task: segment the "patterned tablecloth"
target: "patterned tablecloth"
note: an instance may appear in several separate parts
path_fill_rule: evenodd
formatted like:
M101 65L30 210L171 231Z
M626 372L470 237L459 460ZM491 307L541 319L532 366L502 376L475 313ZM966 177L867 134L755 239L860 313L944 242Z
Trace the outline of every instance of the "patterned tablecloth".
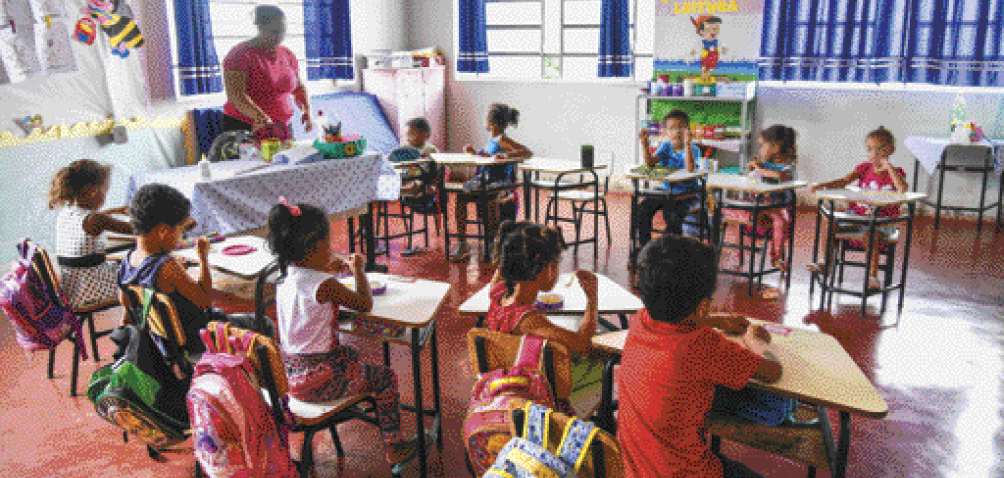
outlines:
M191 233L196 235L218 232L225 235L261 227L267 224L268 211L281 195L293 202L308 203L319 207L329 214L353 211L375 200L397 200L400 192L400 178L391 165L378 155L364 155L359 157L326 161L304 165L263 165L250 162L234 161L212 164L212 180L201 180L198 166L186 166L131 176L127 194L130 201L137 190L144 185L154 183L167 184L177 189L192 201L192 216L199 223Z

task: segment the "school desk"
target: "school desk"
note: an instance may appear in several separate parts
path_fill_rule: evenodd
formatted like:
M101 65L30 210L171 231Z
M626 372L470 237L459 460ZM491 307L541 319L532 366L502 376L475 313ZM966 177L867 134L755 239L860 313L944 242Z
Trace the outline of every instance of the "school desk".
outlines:
M902 312L914 220L917 202L925 197L925 194L913 192L901 194L889 191L866 191L851 189L834 189L816 191L818 209L813 248L813 263L818 263L822 218L827 218L827 231L824 263L828 265L827 274L813 273L810 282L810 295L818 282L822 291L820 305L822 309L828 298L832 300L833 292L839 292L861 297L863 311L871 295L882 294L882 310L886 305L888 291L899 290L898 310ZM886 283L881 289L868 291L868 273L864 274L862 290L854 290L841 287L836 279L835 254L834 244L837 239L837 227L843 225L864 225L868 227L867 233L860 239L867 244L865 258L871 257L875 247L879 247L876 237L876 231L879 226L891 225L904 222L907 226L900 277L900 282L892 284ZM854 202L872 207L872 215L863 217L849 216L838 211L835 206L836 202ZM877 214L881 208L897 206L907 205L907 213L894 217L879 218Z
M275 259L274 255L269 251L266 240L260 237L247 235L241 236L227 237L223 241L210 244L208 260L211 268L247 280L255 280ZM173 254L194 262L199 261L196 247L192 246L175 251ZM240 248L246 248L247 252L242 254Z
M598 256L599 216L597 209L601 193L597 171L609 167L604 164L596 164L591 167L583 167L581 160L574 160L534 157L518 165L523 174L524 220L530 221L530 210L533 209L534 222L539 222L539 191L542 189L552 191L551 201L554 205L554 216L556 221L573 223L576 233L576 241L566 241L566 244L574 246L577 253L578 246L590 242L594 244L594 258ZM589 189L593 191L583 191L577 200L594 202L593 210L583 210L587 212L593 211L595 233L592 239L579 240L581 222L573 219L561 219L558 215L558 198L562 191ZM552 176L553 180L542 180L541 174ZM545 214L545 224L550 214L550 203Z
M667 201L696 194L699 200L699 215L705 222L707 217L706 180L709 172L700 170L689 172L681 168L665 176L654 176L647 174L642 174L631 172L625 176L632 181L634 192L631 197L630 232L630 256L635 257L636 252L642 245L638 243L637 218L638 214L639 198L648 197L662 198ZM698 185L697 189L683 193L675 193L649 187L648 182L663 183L669 185L687 181L696 181Z
M432 153L430 158L438 164L447 167L468 166L487 167L491 168L507 166L525 161L521 159L497 159L464 153ZM451 233L449 230L450 214L444 214L444 252L447 259L449 259L451 237L459 237L462 242L466 242L466 237L482 238L482 257L486 262L490 255L490 250L494 240L493 231L486 230L481 234L470 235L466 233L466 225L458 225L458 233ZM472 193L468 193L444 187L440 197L447 197L447 193L451 192L458 195L474 196L480 207L480 210L484 210L493 197L493 193L499 193L514 190L519 187L519 183L492 186L487 183L487 177L482 175L480 185L480 190ZM458 198L457 208L461 206Z
M644 307L640 299L635 295L606 276L596 273L597 281L599 323L610 330L626 329L628 325L628 315L633 314ZM551 292L559 294L563 297L564 306L559 309L546 311L548 316L583 316L587 305L587 300L574 273L560 274L556 286ZM490 285L487 285L461 304L458 311L462 315L477 317L478 326L482 325L490 305ZM622 327L617 327L601 316L604 315L618 315Z
M754 379L749 382L749 386L814 405L819 419L818 430L822 435L826 450L826 459L833 477L845 477L850 438L850 414L872 418L882 418L889 412L887 403L835 338L827 334L788 327L781 327L789 331L787 336L772 332L770 349L782 366L782 377L776 383L764 383ZM628 331L619 331L596 336L592 340L594 347L610 356L604 371L601 402L596 421L603 428L613 432L615 403L613 399L614 371L624 347ZM839 411L839 429L835 442L827 411L831 408ZM742 335L728 337L741 344ZM754 324L766 324L761 320L749 319Z
M202 180L197 166L187 166L138 174L131 177L127 196L129 200L145 184L160 183L172 186L188 198L192 204L191 216L198 222L190 234L201 235L215 232L225 235L258 228L267 224L268 212L281 195L292 202L307 203L321 208L326 214L344 216L361 215L367 242L367 251L373 251L375 247L372 230L371 202L379 200L396 200L400 192L400 179L389 164L377 154L368 154L357 157L324 161L302 165L269 165L260 168L262 162L246 161L226 161L212 164L212 180ZM367 252L367 268L377 268L373 254Z
M725 238L721 231L723 208L735 209L747 211L753 219L752 223L754 229L758 223L755 219L759 214L776 209L787 209L790 216L789 237L794 238L795 225L797 216L794 190L808 185L803 181L790 181L772 184L759 179L736 175L712 173L707 178L707 187L714 195L714 201L711 239L718 249L720 257L722 247L737 247L741 245L725 243ZM748 271L740 271L719 268L721 274L744 276L749 280L748 289L752 296L753 280L759 280L762 284L762 279L765 275L780 273L779 269L773 267L755 272L755 261L750 258ZM727 192L745 193L753 196L753 201L725 200L723 195ZM783 194L787 198L782 201L770 202L771 194ZM793 256L793 240L789 240L787 257L790 263ZM791 274L786 274L785 287L790 287Z
M913 175L913 191L916 192L918 187L918 176L921 166L931 176L938 175L938 186L935 202L930 202L922 199L922 203L935 207L935 231L940 227L941 209L978 212L977 233L981 233L983 213L988 209L997 208L995 228L1000 229L1002 218L1002 207L1004 207L1004 165L1000 164L1004 155L1004 140L992 140L984 139L979 142L968 145L951 144L949 138L916 136L911 136L904 139L904 144L914 156L915 160ZM946 171L978 172L982 174L979 207L955 206L946 206L942 205ZM981 149L985 151L983 162L966 164L956 163L952 164L949 159L954 156L954 152L965 148ZM986 204L986 195L989 184L988 180L995 172L999 174L997 202Z

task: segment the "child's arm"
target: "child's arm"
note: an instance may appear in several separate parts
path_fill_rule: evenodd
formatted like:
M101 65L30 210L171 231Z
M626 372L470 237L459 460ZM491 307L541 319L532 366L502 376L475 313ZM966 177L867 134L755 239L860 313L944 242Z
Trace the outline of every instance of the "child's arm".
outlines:
M360 312L371 312L373 304L371 292L364 268L364 260L361 255L355 254L352 257L352 267L355 279L356 287L355 292L333 277L323 282L316 293L316 298L319 303L331 303L344 306ZM336 259L331 270L335 270L340 259Z
M95 236L107 231L130 235L134 234L132 227L129 223L115 219L107 214L100 212L95 212L88 215L83 222L82 226L84 230L88 235Z
M684 133L684 157L685 167L688 172L693 172L696 168L696 159L693 153L691 130L688 127Z
M753 170L758 172L761 177L775 179L781 182L786 182L792 180L790 168L786 168L779 170L773 169L764 165L758 161L754 161L750 163Z
M507 137L503 136L500 140L500 145L504 151L501 156L502 159L526 159L532 157L532 152L525 146Z
M534 311L526 315L522 320L518 328L520 334L532 335L564 345L573 355L587 355L592 349L591 339L595 332L596 326L594 321L590 330L585 327L588 320L584 319L578 331L573 332L554 325L541 311Z
M744 342L748 349L762 357L753 375L754 378L766 383L773 383L779 380L782 374L782 368L780 363L770 350L770 342L771 338L769 333L759 325L753 325L747 328L744 338Z
M165 263L157 279L157 289L162 292L169 293L176 291L188 299L196 306L203 309L211 306L211 294L213 287L212 279L208 261L209 243L208 238L202 237L196 241L196 248L198 256L200 270L198 280L193 281L179 261L172 260Z
M817 191L823 189L836 189L845 187L860 178L860 174L857 169L856 169L844 177L826 182L819 183L815 184L810 187L810 191Z
M464 146L464 152L472 155L477 154L477 151L472 145L468 144Z
M891 178L897 193L902 194L907 192L907 186L904 178L897 168L892 165L888 158L883 158L881 161L880 167L876 169L876 172L880 174L884 172L888 173Z
M643 154L644 162L647 167L651 167L655 165L658 159L651 152L649 146L649 140L650 136L647 129L642 129L639 133L639 138L641 142L641 149Z

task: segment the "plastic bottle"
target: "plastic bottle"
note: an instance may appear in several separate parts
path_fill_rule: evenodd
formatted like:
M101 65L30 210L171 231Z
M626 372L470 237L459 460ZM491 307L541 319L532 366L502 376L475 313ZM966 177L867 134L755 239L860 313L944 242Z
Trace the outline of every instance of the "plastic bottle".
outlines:
M318 110L316 124L313 126L316 128L318 141L323 143L327 142L326 135L326 131L330 125L328 118L324 114L322 110Z
M968 122L966 107L966 102L961 94L957 94L950 112L950 134L954 129L955 127L959 127Z
M206 159L208 158L203 157L198 164L201 179L206 181L211 180L211 163Z

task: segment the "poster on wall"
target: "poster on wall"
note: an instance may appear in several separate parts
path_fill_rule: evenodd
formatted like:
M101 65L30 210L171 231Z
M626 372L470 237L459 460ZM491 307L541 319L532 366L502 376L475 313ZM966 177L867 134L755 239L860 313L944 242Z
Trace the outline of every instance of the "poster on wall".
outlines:
M654 44L655 70L681 72L697 75L704 81L712 81L721 76L747 80L755 79L757 71L756 65L760 52L764 0L655 0L655 39Z
M76 67L71 44L69 28L63 21L52 20L46 28L42 29L40 55L46 72L51 74L58 73L66 73L75 71Z

